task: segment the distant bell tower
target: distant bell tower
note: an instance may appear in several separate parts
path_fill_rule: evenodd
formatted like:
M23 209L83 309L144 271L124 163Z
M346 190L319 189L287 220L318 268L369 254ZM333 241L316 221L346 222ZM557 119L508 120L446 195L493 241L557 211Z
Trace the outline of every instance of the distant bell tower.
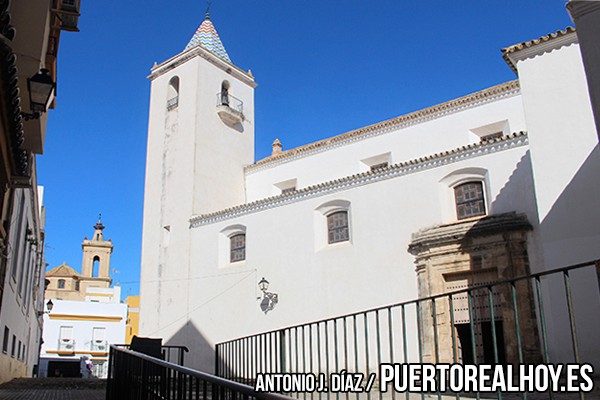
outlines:
M208 213L245 203L246 199L244 167L254 162L254 89L256 85L252 73L234 64L219 35L208 11L181 53L152 67L149 77L151 83L143 219L141 277L141 320L140 333L153 333L181 311L177 308L187 303L188 290L168 282L180 282L190 265L190 218L195 215ZM230 31L235 32L235 27L230 27Z
M109 287L111 282L110 273L110 259L113 248L112 240L104 240L103 231L105 228L100 218L94 226L94 233L91 240L85 238L82 243L83 258L82 261L82 281L86 282L87 286L104 287ZM93 286L90 282L96 282Z

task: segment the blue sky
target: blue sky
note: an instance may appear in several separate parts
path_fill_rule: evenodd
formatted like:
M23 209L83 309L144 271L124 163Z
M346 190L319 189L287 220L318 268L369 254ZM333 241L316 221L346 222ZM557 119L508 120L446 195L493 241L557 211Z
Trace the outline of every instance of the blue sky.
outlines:
M211 11L213 21L234 64L253 71L258 83L255 101L256 159L269 155L272 139L279 137L287 149L434 104L516 78L500 56L500 48L540 36L571 24L562 1L470 1L330 0L312 1L290 0L213 0ZM57 108L50 112L44 155L38 158L39 185L45 185L46 227L46 258L50 268L64 261L80 269L82 238L91 236L98 213L102 212L106 235L115 245L112 262L114 282L122 285L124 295L138 293L149 85L147 78L151 65L181 52L204 16L205 0L149 0L105 1L83 0L79 33L63 32L60 43Z

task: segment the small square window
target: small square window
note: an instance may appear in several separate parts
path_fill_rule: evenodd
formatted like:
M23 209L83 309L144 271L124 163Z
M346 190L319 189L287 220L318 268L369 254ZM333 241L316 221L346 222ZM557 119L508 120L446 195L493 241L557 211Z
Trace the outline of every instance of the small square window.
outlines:
M384 162L380 163L373 165L370 166L370 171L376 171L382 169L387 168L389 164L388 162Z
M480 138L481 142L489 141L490 140L497 139L503 137L503 132L501 131L499 132L497 132L490 134L485 135Z
M59 279L57 283L57 287L60 289L64 289L65 287L65 280L63 279Z
M339 242L348 241L349 239L348 212L346 211L337 211L327 216L328 236L328 243L331 244Z
M242 233L236 234L230 237L230 262L236 262L245 260L246 235Z

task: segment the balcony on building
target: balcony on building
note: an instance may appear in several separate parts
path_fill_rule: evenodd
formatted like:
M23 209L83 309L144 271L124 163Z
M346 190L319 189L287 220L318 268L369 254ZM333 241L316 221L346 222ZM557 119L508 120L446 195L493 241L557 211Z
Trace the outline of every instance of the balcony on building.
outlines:
M243 109L243 102L230 94L226 91L223 91L217 94L217 112L221 119L228 125L232 126L240 123L244 120Z
M108 352L108 344L106 340L92 340L91 345L91 351L94 352Z
M60 27L62 30L79 32L78 21L80 14L80 0L58 0L58 8L54 11L58 14L60 22Z
M66 355L69 354L74 354L75 350L75 343L74 339L62 338L60 338L58 344L58 354Z

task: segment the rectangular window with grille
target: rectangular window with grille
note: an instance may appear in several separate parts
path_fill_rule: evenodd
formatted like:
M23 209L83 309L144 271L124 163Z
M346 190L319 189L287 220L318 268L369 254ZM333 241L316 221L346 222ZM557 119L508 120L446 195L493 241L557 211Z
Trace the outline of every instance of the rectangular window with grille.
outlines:
M246 245L245 234L237 234L230 237L230 262L236 262L245 260L245 249Z
M472 217L484 215L486 214L483 191L483 186L482 182L468 182L454 187L457 216L458 220Z
M348 212L346 211L339 211L331 214L327 216L328 238L328 243L330 244L339 242L348 241L349 239Z

